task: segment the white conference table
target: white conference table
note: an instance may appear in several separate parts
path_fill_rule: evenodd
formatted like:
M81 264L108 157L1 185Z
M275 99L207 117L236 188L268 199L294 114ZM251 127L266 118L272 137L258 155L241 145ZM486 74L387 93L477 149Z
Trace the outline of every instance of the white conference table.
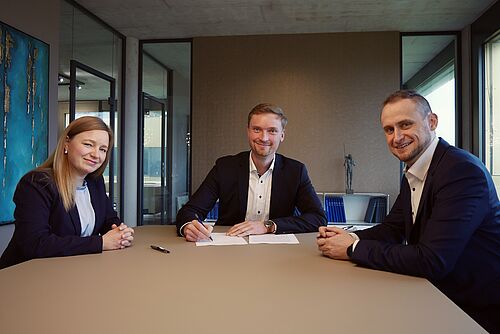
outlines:
M90 255L32 260L0 271L0 332L8 334L21 333L308 333L486 333L481 327L430 283L424 279L361 268L349 262L331 260L320 255L315 244L315 233L297 235L300 245L258 245L197 247L176 236L174 226L148 226L136 228L135 244L127 249ZM161 245L171 250L169 255L150 249L150 243Z

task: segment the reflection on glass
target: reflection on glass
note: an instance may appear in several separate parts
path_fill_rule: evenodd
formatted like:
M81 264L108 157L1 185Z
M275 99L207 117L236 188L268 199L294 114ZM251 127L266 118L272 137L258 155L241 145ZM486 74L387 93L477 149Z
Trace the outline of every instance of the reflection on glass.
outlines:
M144 118L143 147L143 224L165 224L166 205L169 191L168 184L165 179L166 171L165 172L166 142L166 129L165 122L167 118L165 112L165 104L159 100L145 96L143 100Z
M442 137L452 145L455 145L456 139L456 100L455 93L456 87L455 82L456 56L455 35L442 35L422 36L402 36L403 79L402 86L407 89L411 89L415 90L424 96L428 100L433 112L437 114L439 122L436 132L438 136Z
M189 149L188 145L189 137L191 86L191 42L170 42L166 43L143 43L142 80L142 92L164 105L165 113L163 124L164 130L157 128L163 123L155 112L161 108L150 106L148 114L144 114L143 173L143 223L146 224L151 222L165 224L174 223L176 214L181 205L186 202L189 184ZM158 189L154 190L148 188L157 187L162 171L164 184L161 188L164 194L164 217L160 223L151 216L147 217L148 212L158 212L156 205L163 203L156 198L160 193ZM157 144L162 132L165 139L162 146ZM161 153L163 153L163 160L161 160Z
M498 192L500 189L500 33L485 45L485 72L484 76L485 80L485 162L487 167L491 173Z

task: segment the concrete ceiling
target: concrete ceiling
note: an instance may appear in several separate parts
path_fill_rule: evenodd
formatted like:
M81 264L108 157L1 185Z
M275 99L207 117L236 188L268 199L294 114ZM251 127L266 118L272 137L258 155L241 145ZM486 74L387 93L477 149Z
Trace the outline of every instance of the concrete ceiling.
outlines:
M420 0L416 1L400 0L191 0L76 0L84 7L125 36L141 39L161 39L235 35L276 34L379 31L421 32L432 31L457 31L471 23L496 1L492 0ZM61 13L60 59L60 73L69 74L69 59L75 58L112 76L118 64L113 61L114 49L119 51L119 41L108 31L62 0ZM403 78L408 79L446 46L450 37L433 37L417 36L407 39L403 46ZM145 49L157 59L184 76L189 77L190 59L187 46L161 43L145 44ZM84 89L77 94L83 99L100 99L104 90L98 79L81 77L85 84ZM149 71L144 76L144 84L151 87L150 91L159 97L164 87L158 83L165 81L160 71ZM59 100L68 100L68 87L60 86Z
M358 1L352 0L139 0L78 0L76 1L126 36L145 39L180 38L203 36L310 33L360 31L399 31L404 32L460 30L481 15L496 0L362 0Z

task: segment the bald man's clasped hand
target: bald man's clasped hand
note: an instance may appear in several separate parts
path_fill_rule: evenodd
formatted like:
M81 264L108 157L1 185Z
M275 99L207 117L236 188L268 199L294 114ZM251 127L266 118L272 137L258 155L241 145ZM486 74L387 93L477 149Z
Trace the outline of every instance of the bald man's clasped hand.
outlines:
M354 243L354 238L345 230L341 228L330 226L332 227L321 226L318 233L317 238L317 242L318 248L324 256L339 260L349 260L347 253L347 249L350 245Z

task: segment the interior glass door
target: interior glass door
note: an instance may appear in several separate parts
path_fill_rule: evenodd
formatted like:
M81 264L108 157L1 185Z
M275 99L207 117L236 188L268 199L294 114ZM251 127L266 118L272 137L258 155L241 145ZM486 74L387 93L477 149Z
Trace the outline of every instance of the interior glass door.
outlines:
M143 123L142 156L142 225L149 225L168 224L168 217L171 185L169 183L169 161L168 134L168 119L166 105L165 101L154 97L144 92L142 96Z
M177 42L166 42L162 41L148 42L140 42L139 64L140 68L139 92L147 93L143 102L150 103L154 99L163 104L165 109L164 129L165 141L163 142L165 159L163 172L165 172L164 182L165 186L163 203L165 210L163 224L175 224L176 213L188 200L190 185L190 143L191 137L190 124L191 102L191 42L187 41ZM149 215L148 220L152 217L146 210L151 207L142 206L144 200L147 206L150 198L142 194L143 190L149 192L144 186L144 181L151 181L151 176L147 170L141 171L146 165L141 159L138 163L138 192L137 196L138 210L137 220L139 225L143 222L145 215ZM152 108L146 116L141 110L138 120L138 132L139 159L143 158L144 149L144 159L149 158L146 151L153 151L143 140L148 139L146 117L153 118ZM145 131L144 135L140 132Z
M65 115L65 127L73 120L85 116L93 116L101 118L113 131L115 135L114 146L111 151L111 156L107 167L104 173L104 179L109 198L112 200L115 211L119 206L118 197L119 191L118 185L116 164L117 154L117 137L116 120L115 79L105 74L75 60L70 60L69 92L70 96L69 113Z

